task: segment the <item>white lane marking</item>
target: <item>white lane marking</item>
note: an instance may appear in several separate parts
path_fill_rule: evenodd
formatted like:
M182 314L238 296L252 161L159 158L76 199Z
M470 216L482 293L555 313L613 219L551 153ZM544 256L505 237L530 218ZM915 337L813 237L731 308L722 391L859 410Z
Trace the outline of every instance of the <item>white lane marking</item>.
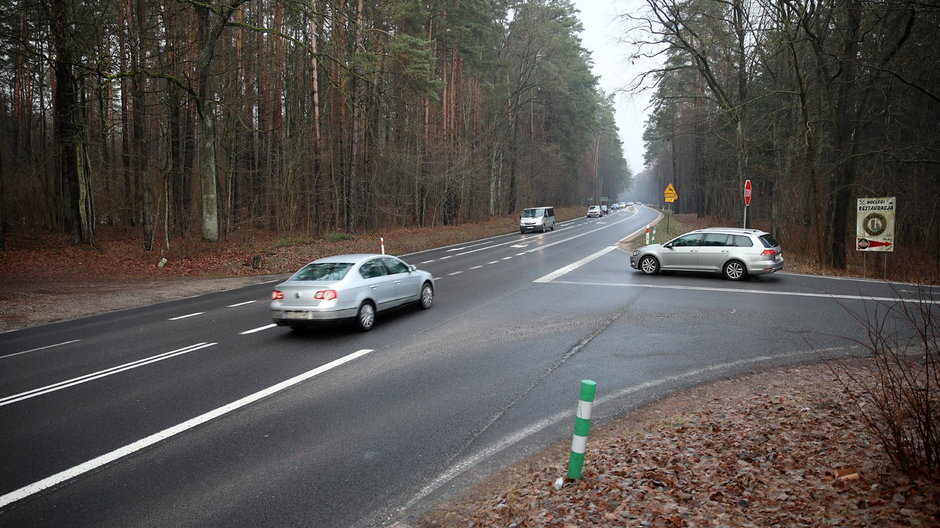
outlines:
M571 411L562 411L535 423L495 443L478 453L465 458L440 475L420 491L405 504L403 509L408 509L470 468L475 466L490 457L535 434L545 428L571 419ZM815 350L787 353L775 356L764 356L724 363L650 381L634 386L626 388L596 400L595 406L607 403L640 391L675 382L697 377L709 372L777 359L787 359L808 356L818 357L819 353L847 350L843 348L831 348L833 349Z
M273 323L264 326L241 332L240 333L239 335L247 335L255 333L272 328L273 328L277 326L278 325Z
M473 266L468 269L473 270L479 269L483 266L478 265L477 266Z
M487 265L491 265L499 263L499 261L491 261L487 263Z
M933 304L940 304L940 300L923 300L915 298L885 297L839 294L783 291L773 290L761 290L726 288L667 285L612 283L575 281L551 281L557 284L566 284L573 285L636 288L663 289L689 291L689 290L728 293L746 293L750 294L818 298L889 302L903 302Z
M229 308L233 308L242 306L250 304L257 302L256 300L250 300L252 301L247 301L230 305L226 306Z
M197 313L193 313L185 315L172 318L168 319L171 321L175 321L193 317L201 315L205 313L206 312L195 312Z
M4 495L0 496L0 508L108 464L200 425L220 417L298 384L372 352L372 349L363 349L338 359L307 372L199 416L93 459Z
M419 263L419 265L422 265L432 263L436 261L436 259L434 259L425 261Z
M604 249L575 262L537 279L533 282L538 283L544 283L551 282L560 277L612 251L618 247L616 246L610 246Z
M455 272L449 273L448 276L453 276L458 275L463 273L463 271L457 271Z
M440 260L444 260L449 259L453 257L453 255L446 255L448 256L441 257Z
M504 261L512 259L514 257L508 256L510 257L502 257L504 258L500 259Z
M65 342L54 344L36 348L0 356L0 359L3 359L15 356L48 349L60 346L62 346L78 342L81 340L71 340Z
M5 397L0 399L0 407L84 383L136 368L205 348L213 346L218 343L207 343L203 342L161 354L85 375L21 393Z

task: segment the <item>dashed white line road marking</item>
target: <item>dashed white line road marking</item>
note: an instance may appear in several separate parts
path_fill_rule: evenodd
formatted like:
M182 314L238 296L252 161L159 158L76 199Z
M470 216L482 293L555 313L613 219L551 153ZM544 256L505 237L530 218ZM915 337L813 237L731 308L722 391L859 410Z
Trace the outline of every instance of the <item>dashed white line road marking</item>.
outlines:
M204 312L195 312L197 313L193 313L185 315L172 318L168 319L171 321L175 321L193 317L198 316L204 314Z
M457 271L455 272L449 273L448 276L453 276L458 275L463 273L463 271Z
M478 265L477 266L473 266L468 269L473 270L479 269L483 266Z
M247 335L255 333L272 328L273 328L277 326L278 325L273 323L264 326L241 332L240 333L239 335Z
M364 349L343 357L238 400L128 445L9 493L0 496L0 508L91 471L139 451L205 423L220 417L301 383L351 361L373 352L371 349Z
M256 300L250 300L252 301L247 301L230 305L226 306L229 308L239 307L257 302Z
M503 260L504 261L512 259L514 257L508 256L510 257L505 257L500 260Z

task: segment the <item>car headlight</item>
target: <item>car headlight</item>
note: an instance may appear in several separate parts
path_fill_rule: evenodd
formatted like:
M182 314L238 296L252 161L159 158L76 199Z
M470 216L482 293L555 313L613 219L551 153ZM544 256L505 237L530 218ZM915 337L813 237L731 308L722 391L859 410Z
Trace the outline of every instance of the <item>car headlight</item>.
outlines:
M635 250L632 254L634 256L638 256L639 254L639 250Z

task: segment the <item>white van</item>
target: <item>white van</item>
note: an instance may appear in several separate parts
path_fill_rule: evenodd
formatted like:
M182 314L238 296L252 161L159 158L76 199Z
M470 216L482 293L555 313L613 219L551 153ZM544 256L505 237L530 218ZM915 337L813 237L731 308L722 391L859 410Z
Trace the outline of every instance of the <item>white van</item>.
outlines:
M555 226L555 215L553 207L545 206L541 207L526 208L522 213L520 220L520 232L524 234L529 231L537 231L544 232L548 230L554 230Z

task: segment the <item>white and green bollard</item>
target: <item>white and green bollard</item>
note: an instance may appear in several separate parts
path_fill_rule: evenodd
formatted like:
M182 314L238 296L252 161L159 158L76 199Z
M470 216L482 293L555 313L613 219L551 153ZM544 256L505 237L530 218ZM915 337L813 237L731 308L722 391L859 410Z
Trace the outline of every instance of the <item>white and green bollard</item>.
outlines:
M581 384L573 437L569 461L568 478L575 480L581 479L587 439L589 433L592 409L596 391L596 382L591 380L582 380Z

